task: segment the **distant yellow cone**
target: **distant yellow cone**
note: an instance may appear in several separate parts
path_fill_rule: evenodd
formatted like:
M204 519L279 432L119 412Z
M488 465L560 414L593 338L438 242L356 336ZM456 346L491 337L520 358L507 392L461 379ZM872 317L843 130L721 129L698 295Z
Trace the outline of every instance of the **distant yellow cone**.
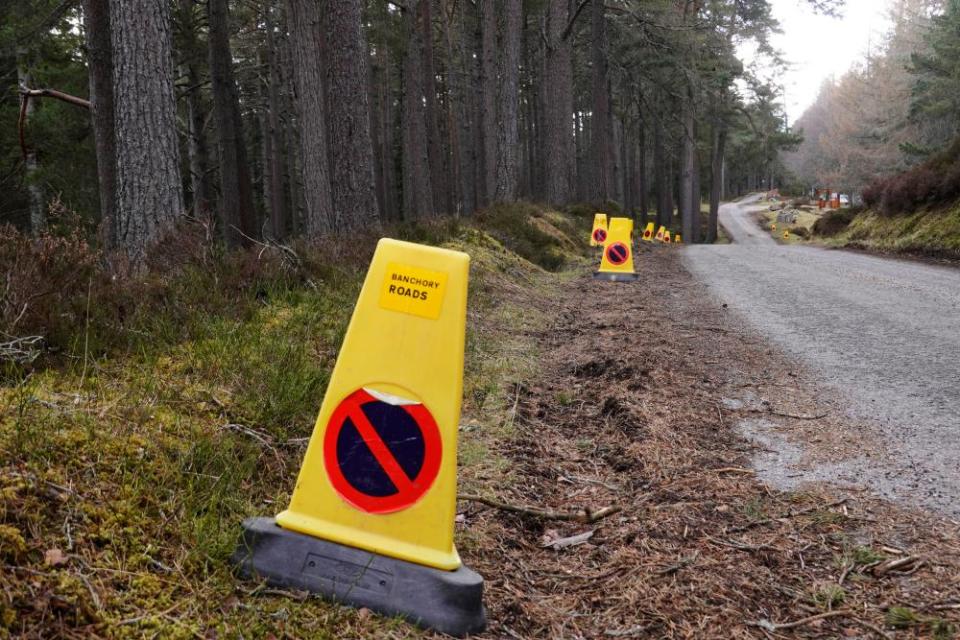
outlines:
M680 233L677 233L674 238L674 243L677 244L682 244L682 238Z
M669 244L671 243L671 234L669 230L666 230L664 234L663 241L664 243Z
M777 230L777 226L776 223L772 223L770 228L771 228L772 231L776 231Z
M665 227L661 225L659 228L655 237L657 241L661 241L662 242L664 238L664 233L666 232L666 228Z
M787 240L788 239L790 238L790 234L789 230L785 230L783 234L783 239Z
M595 216L590 241L590 246L603 246L607 238L608 230L608 222L607 215L602 213L596 213Z
M655 226L653 222L648 222L642 235L642 239L647 242L652 242L654 238Z

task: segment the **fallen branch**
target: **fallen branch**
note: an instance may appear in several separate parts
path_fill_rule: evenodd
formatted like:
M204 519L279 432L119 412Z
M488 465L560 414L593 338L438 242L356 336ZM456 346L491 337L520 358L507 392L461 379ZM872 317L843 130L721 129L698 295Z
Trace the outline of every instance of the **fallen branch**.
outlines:
M466 501L476 502L500 510L520 514L547 520L568 521L590 524L597 522L622 510L620 506L609 506L594 510L588 507L579 512L559 512L547 511L535 508L509 504L486 497L472 494L459 494L458 499Z
M772 633L779 631L797 628L815 622L836 617L843 617L852 616L853 612L849 610L843 609L810 616L788 623L774 623L768 620L750 621L745 622L749 626L758 627Z
M26 364L34 361L42 352L43 336L30 336L28 337L15 338L6 342L0 343L0 360L5 361L10 361L20 364Z

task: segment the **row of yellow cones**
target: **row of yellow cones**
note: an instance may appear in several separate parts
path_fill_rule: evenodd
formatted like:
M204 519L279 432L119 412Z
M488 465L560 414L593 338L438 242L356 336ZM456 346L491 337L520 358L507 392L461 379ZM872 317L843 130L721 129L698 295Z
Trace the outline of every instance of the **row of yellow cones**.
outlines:
M638 277L634 270L633 257L633 221L629 218L612 218L608 220L606 215L598 213L595 217L590 239L590 245L603 247L599 270L594 274L594 278L611 281L633 281ZM681 234L672 235L662 224L655 234L653 222L647 224L642 236L643 241L670 244L682 243Z

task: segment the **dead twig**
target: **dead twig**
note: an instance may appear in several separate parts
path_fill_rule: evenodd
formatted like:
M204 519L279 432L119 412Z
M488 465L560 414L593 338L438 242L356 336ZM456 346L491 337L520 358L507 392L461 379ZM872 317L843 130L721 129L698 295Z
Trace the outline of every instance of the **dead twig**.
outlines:
M768 620L746 621L746 625L757 627L765 630L771 633L801 627L814 622L837 617L845 617L852 616L853 612L847 609L842 609L823 613L806 617L789 623L774 623Z
M579 512L557 512L528 507L509 504L483 496L471 494L459 494L457 499L475 502L500 510L534 517L547 520L580 522L587 524L592 524L621 511L622 507L614 505L594 510L588 507Z

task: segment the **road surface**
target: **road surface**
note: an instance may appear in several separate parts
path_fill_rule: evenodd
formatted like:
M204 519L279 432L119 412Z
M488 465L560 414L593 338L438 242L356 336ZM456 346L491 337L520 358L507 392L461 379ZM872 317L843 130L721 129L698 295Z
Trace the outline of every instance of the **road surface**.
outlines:
M756 210L758 196L721 207L720 220L735 242L730 245L685 247L684 265L736 313L806 365L847 401L849 417L878 429L888 454L882 462L870 456L847 461L846 473L885 497L934 508L953 517L960 517L960 270L816 247L779 245L753 221L749 209Z

